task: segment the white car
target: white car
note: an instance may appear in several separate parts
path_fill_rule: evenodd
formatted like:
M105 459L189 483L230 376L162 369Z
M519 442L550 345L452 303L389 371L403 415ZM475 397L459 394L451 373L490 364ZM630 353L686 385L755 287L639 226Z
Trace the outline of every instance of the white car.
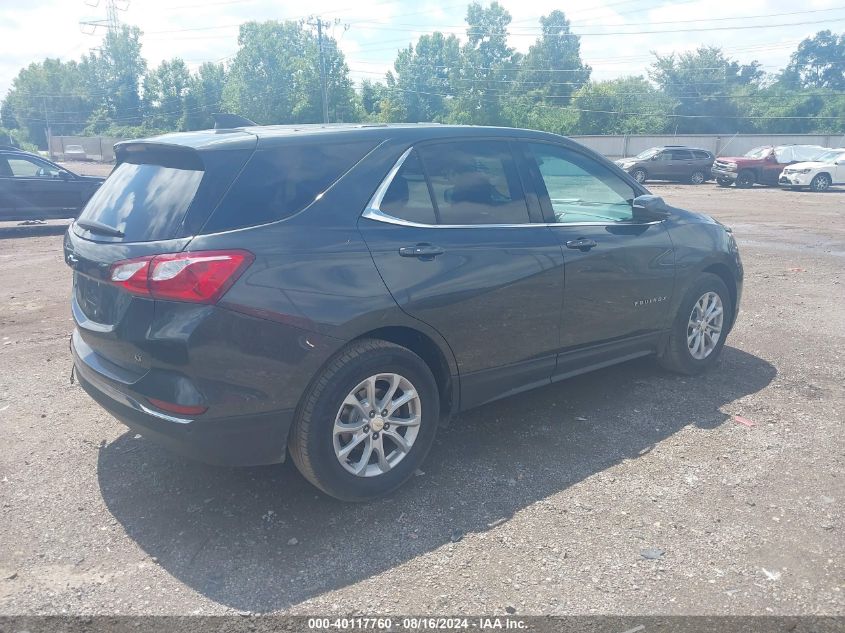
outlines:
M63 150L63 156L64 160L87 160L87 154L82 145L66 145Z
M780 186L795 189L807 187L816 192L826 191L830 186L838 184L845 184L845 148L830 149L812 161L796 163L784 168L778 180Z

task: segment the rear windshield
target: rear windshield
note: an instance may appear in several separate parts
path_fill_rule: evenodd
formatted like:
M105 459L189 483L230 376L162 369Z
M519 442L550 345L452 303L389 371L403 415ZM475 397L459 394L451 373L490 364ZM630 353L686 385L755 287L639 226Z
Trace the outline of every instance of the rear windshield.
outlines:
M150 157L145 157L142 163L137 157L130 157L127 161L119 164L105 182L92 197L80 216L80 220L94 221L116 229L124 234L122 240L128 242L167 239L175 234L198 190L204 174L201 161L188 159L151 161Z
M315 139L309 142L289 143L275 147L257 150L247 163L237 179L203 228L202 233L211 233L266 223L288 217L302 210L313 202L381 141L377 140L325 143Z

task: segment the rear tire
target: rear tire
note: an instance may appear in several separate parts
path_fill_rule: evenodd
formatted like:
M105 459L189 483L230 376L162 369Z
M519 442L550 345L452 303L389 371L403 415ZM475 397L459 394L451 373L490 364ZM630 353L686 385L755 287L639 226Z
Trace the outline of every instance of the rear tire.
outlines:
M698 374L710 368L716 363L725 343L733 312L731 297L725 284L716 274L704 273L685 293L669 333L669 340L658 361L662 367L674 372L690 375Z
M822 192L827 191L830 187L832 183L830 176L824 173L815 176L812 180L810 184L810 189L815 192Z
M641 169L637 169L630 173L634 179L639 183L642 184L646 181L647 177L645 170Z
M733 183L734 181L729 178L725 178L721 177L717 179L717 184L722 187L730 187Z
M746 170L740 172L737 177L736 182L736 188L751 188L755 184L756 178L753 172Z
M697 170L691 174L689 179L690 183L696 185L704 183L706 179L706 175L703 171Z
M352 343L338 353L321 372L304 395L291 431L288 446L294 463L305 478L328 495L344 501L366 501L387 494L402 485L422 463L432 445L438 423L440 407L438 387L430 369L422 359L406 348L381 340L363 339ZM391 409L407 396L408 401Z

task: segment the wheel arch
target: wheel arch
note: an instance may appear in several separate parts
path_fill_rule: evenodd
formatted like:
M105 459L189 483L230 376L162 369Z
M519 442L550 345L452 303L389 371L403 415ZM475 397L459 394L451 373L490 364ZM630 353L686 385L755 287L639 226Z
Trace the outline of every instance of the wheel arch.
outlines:
M366 339L375 339L387 341L405 347L420 357L428 366L434 376L440 396L441 419L446 419L456 410L459 402L459 386L455 369L456 365L448 358L446 353L434 339L421 331L407 326L386 326L362 333L353 340Z

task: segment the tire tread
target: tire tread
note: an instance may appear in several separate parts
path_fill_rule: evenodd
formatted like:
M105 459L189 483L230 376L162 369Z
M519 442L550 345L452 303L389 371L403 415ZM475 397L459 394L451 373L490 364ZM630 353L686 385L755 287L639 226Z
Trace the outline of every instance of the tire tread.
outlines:
M340 495L328 482L322 480L314 466L314 460L309 450L310 436L314 429L311 423L316 408L325 391L330 388L337 374L362 357L380 352L398 352L403 355L411 354L425 367L424 361L406 348L391 342L378 339L361 339L352 342L331 358L323 369L308 387L298 409L289 435L288 448L291 457L300 473L312 484L327 494L339 498L351 501L363 500L353 496Z

